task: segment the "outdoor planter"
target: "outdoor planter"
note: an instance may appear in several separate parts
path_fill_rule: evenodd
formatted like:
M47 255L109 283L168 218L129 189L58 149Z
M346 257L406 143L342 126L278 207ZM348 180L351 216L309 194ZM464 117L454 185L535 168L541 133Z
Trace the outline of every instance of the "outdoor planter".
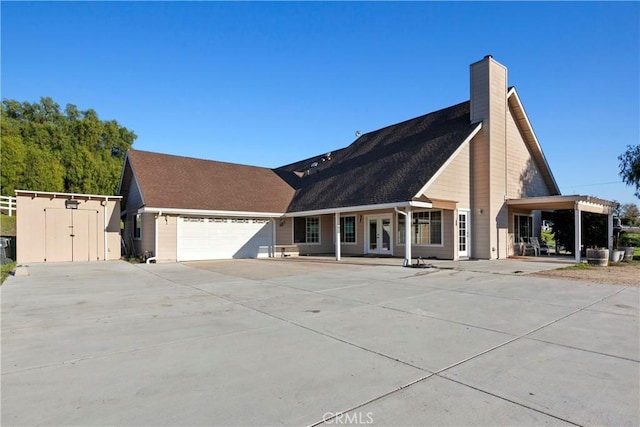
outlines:
M634 252L635 248L633 247L625 247L621 249L625 250L624 251L624 261L629 261L633 260Z
M609 261L609 249L587 249L587 260L589 265L602 266L607 266Z
M623 260L625 253L623 250L619 250L615 249L610 252L609 262L619 262Z

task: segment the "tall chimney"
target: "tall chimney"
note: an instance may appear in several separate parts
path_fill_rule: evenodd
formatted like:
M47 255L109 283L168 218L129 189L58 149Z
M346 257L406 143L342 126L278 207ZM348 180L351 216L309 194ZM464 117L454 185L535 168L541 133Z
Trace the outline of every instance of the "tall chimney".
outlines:
M488 259L507 257L507 214L505 202L506 190L506 155L507 131L506 126L507 112L507 68L494 60L491 55L487 55L482 60L470 65L470 119L472 124L482 122L482 129L475 137L471 146L472 156L471 174L472 178L472 223L475 241L473 257Z

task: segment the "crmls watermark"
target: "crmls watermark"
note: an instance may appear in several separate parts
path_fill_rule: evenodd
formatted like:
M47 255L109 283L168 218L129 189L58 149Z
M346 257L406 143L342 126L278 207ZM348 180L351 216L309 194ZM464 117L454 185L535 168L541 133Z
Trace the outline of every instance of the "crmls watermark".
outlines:
M368 412L338 413L328 412L323 415L323 422L327 424L333 424L344 425L348 424L353 425L362 425L373 424L374 421L372 412Z

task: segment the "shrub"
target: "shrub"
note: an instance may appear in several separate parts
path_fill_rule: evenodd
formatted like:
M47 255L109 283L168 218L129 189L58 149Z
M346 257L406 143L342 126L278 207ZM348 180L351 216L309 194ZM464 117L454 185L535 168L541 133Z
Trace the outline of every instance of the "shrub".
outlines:
M640 247L640 234L636 233L630 233L622 232L620 236L620 246L625 247Z

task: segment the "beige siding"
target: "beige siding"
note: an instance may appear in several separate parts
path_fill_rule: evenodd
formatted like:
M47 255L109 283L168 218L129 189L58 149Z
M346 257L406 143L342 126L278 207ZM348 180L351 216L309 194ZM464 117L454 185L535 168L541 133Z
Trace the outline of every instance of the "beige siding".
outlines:
M529 151L513 117L509 111L507 118L507 127L509 140L507 170L507 197L512 198L530 197L552 195L547 187L538 167Z
M157 258L157 262L177 261L177 230L178 216L172 215L163 215L158 218L157 228L158 226L158 253L154 254Z
M300 255L310 254L308 255L319 254L324 254L335 253L334 240L334 215L320 215L320 244L298 244L299 251Z
M293 218L281 218L276 220L276 245L291 245L293 241Z
M489 115L489 110L488 93L486 90L489 80L489 69L487 61L483 60L470 65L470 88L471 92L470 97L470 113L471 123L483 122Z
M482 120L483 128L471 142L472 170L471 202L473 207L471 218L472 257L490 259L498 257L503 258L507 256L507 211L505 203L506 189L506 146L507 142L506 125L507 103L507 69L490 58L471 65L471 112L472 122Z
M458 202L458 207L470 207L470 183L471 179L470 168L470 145L466 145L426 190L424 194L427 198L434 199L449 200Z
M79 204L77 209L66 209L65 203L71 196L58 194L54 195L41 194L37 196L33 195L17 195L17 235L16 246L18 262L40 262L91 261L120 258L119 215L120 217L119 201L110 200L105 205L105 201L79 194L72 196ZM105 258L105 227L107 236L107 252Z
M390 216L392 220L391 244L393 256L404 257L404 244L398 244L398 214L393 210L383 210L377 211L369 210L342 214L342 216L354 216L356 223L356 243L341 243L341 254L346 256L353 255L361 255L367 253L365 235L366 217L371 216ZM427 258L434 257L441 259L455 259L457 236L455 225L455 211L449 210L442 210L443 216L443 245L425 246L412 245L412 251L413 257L420 256ZM331 215L321 215L321 244L298 244L300 255L329 254L335 254L334 238L335 228L335 216ZM276 241L278 245L290 245L293 240L293 218L287 218L277 230Z
M335 252L334 241L334 215L320 215L320 243L295 244L298 248L300 255L325 254ZM276 220L276 245L293 245L293 218L289 217L283 220L279 219Z

